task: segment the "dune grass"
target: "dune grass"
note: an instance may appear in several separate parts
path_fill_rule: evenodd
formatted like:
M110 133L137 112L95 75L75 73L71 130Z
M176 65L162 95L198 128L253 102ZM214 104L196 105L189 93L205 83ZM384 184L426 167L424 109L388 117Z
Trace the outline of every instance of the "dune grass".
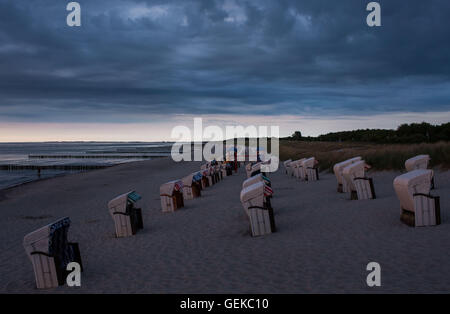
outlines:
M326 170L331 171L334 164L356 156L360 156L376 170L400 170L404 169L404 161L419 154L428 154L431 158L431 166L446 169L450 169L450 142L446 142L415 144L380 144L339 142L315 142L293 141L286 140L280 142L280 159L285 160L290 159L294 160L314 156L318 160L321 171Z

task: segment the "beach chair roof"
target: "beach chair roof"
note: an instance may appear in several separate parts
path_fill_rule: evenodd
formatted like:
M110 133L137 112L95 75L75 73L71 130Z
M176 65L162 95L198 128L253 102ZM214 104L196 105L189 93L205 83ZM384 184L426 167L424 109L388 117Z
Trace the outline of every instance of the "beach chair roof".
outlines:
M28 234L24 237L23 244L26 251L29 257L32 252L36 252L36 251L51 255L54 253L53 251L59 240L55 238L55 234L59 234L58 230L65 229L61 234L63 237L67 237L67 232L71 222L69 217L65 217L56 221Z
M134 191L130 191L128 192L120 195L108 202L108 206L111 216L115 212L121 212L125 213L126 212L127 204L130 203L135 203L141 199L141 196Z
M430 156L428 155L418 155L416 156L411 158L405 161L405 167L407 171L411 171L417 169L426 169L428 168L428 164L430 160Z

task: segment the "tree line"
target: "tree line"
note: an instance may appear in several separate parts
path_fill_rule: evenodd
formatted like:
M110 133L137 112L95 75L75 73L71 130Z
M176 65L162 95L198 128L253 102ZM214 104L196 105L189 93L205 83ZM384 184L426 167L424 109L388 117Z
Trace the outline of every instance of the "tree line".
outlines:
M282 139L292 140L315 141L340 142L361 142L384 143L432 143L442 141L450 141L450 122L439 125L434 125L424 122L420 123L402 124L396 130L382 129L361 129L350 131L334 132L321 135L314 137L303 137L300 131L296 131L292 136Z

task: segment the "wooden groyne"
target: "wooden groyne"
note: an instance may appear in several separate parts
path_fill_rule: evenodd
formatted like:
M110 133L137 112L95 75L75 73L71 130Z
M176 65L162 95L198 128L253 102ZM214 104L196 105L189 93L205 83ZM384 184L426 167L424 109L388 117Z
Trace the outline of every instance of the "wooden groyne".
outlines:
M29 160L30 159L145 159L162 157L166 157L169 153L168 154L163 156L147 155L109 155L111 154L105 155L98 154L86 155L57 155L59 154L53 155L38 155L34 154L32 155L28 155Z
M19 170L55 170L76 171L93 170L98 169L102 169L114 166L112 163L108 165L0 165L0 170L6 170L10 171Z

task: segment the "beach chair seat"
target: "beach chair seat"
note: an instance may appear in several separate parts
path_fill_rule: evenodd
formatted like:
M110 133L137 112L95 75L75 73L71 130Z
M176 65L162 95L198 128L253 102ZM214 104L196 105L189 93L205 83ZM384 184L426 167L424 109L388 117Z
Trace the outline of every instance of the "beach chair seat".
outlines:
M400 217L401 221L408 225L417 227L422 226L432 226L441 224L440 209L440 200L439 196L434 196L430 194L431 186L431 180L433 176L433 171L426 169L416 169L399 176L394 179L394 188L399 199L401 213Z
M76 262L80 265L81 271L83 270L80 252L78 243L73 243L68 241L68 230L70 226L70 219L66 217L28 234L24 237L23 244L27 255L32 263L35 277L36 284L37 288L42 289L53 288L64 284L69 273L66 269L68 264L72 262Z
M273 192L271 188L265 185L264 181L261 181L245 187L241 192L240 199L249 220L252 236L259 236L272 233L276 231L273 209L270 202L270 197L272 196Z
M372 178L364 177L357 177L355 178L354 179L354 183L356 190L356 198L354 193L353 195L353 199L363 200L370 199L375 199L376 197L374 189L373 179Z
M142 212L141 208L136 208L135 205L142 197L134 191L131 191L124 194L120 195L113 199L108 203L109 212L114 221L116 237L126 237L131 236L136 234L138 230L143 229L143 225Z
M342 169L342 173L345 183L349 187L350 197L352 200L356 200L375 199L376 197L374 186L372 178L368 178L365 173L366 168L369 167L364 160L361 160L348 165Z
M344 161L339 163L335 164L333 168L333 171L336 177L337 183L337 189L338 193L346 193L350 190L348 185L346 181L344 180L342 172L345 167L356 162L361 160L362 158L358 156Z
M180 180L174 180L163 184L160 188L161 206L163 212L173 212L178 209L184 207L184 203L182 191L183 187L183 182ZM202 182L204 178L202 175Z
M192 173L182 179L183 185L182 192L183 190L183 196L184 200L191 200L193 199L201 196L201 174L197 173Z

